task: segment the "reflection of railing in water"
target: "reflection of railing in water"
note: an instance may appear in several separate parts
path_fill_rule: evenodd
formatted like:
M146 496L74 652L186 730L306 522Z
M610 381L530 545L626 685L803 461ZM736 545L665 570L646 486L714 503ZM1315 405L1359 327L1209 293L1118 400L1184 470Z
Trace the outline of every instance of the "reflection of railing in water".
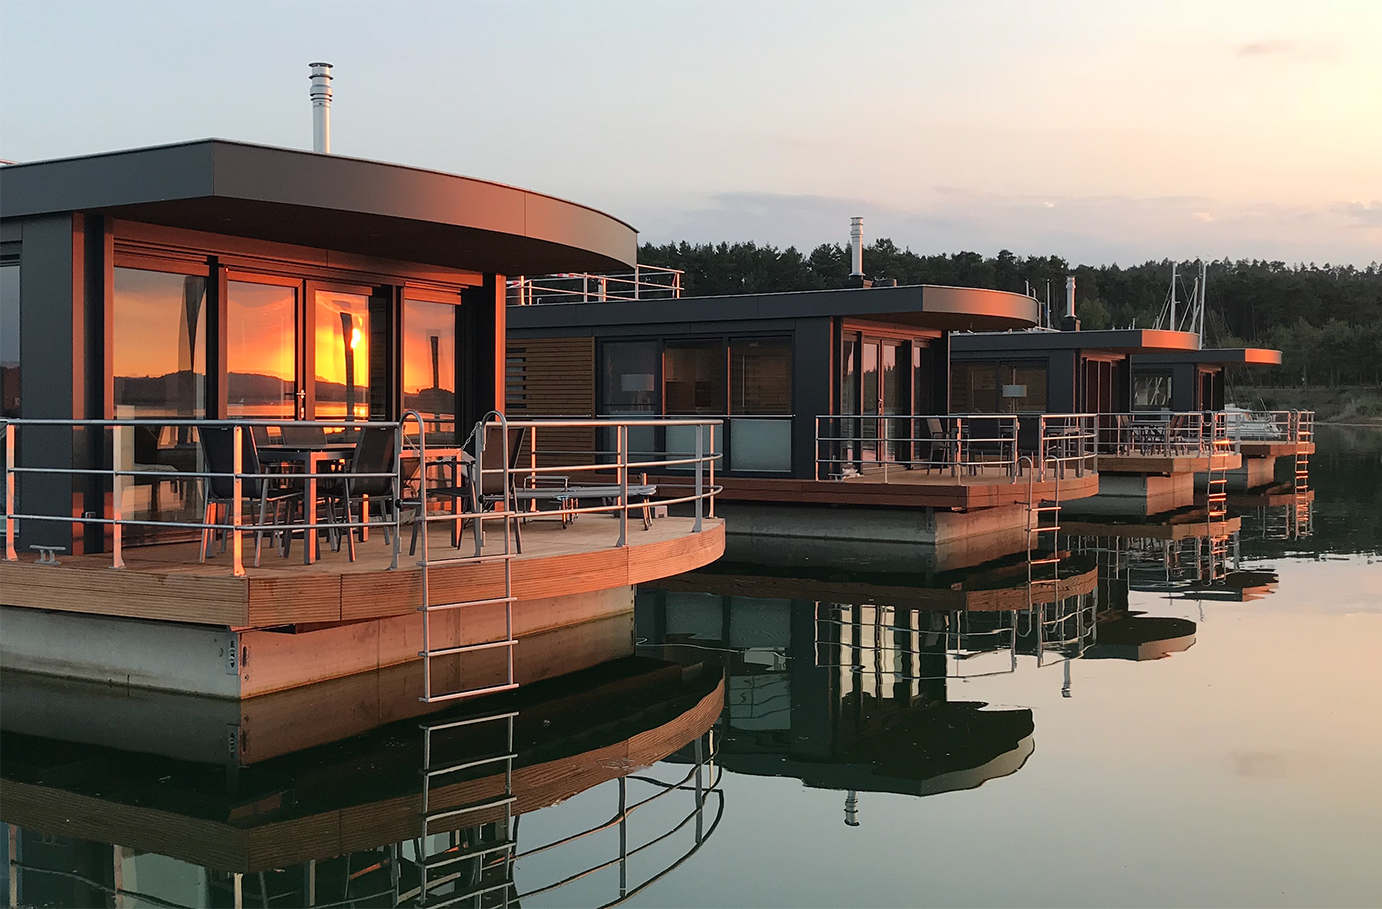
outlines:
M1241 559L1239 533L1225 531L1209 536L1194 536L1179 540L1109 537L1077 537L1074 544L1078 552L1094 554L1111 570L1113 579L1127 579L1131 589L1148 592L1162 592L1209 586L1223 581L1229 571L1238 567Z
M1077 657L1096 642L1097 590L1018 610L985 611L955 610L948 613L926 613L879 605L816 604L815 665L883 679L909 680L962 679L1008 674L1017 670L1019 655L1035 656L1039 667L1052 652L1066 658ZM933 616L935 628L919 628L912 622L916 616ZM991 658L1004 655L1009 657L995 668ZM982 668L969 668L981 661L987 664Z
M514 862L530 860L522 877L531 877L531 860L608 830L618 830L618 855L549 883L523 889L515 887L515 904L558 889L606 870L617 868L619 872L618 896L600 904L601 908L618 905L647 889L694 855L718 826L724 811L722 772L716 763L718 748L713 729L691 743L692 765L678 780L667 781L646 775L632 775L612 781L618 786L618 807L608 820L587 829L517 853ZM668 829L637 845L630 844L628 820L633 813L673 794L693 792L693 808ZM637 884L630 884L630 860L657 845L668 841L694 821L692 844L672 861ZM632 782L649 786L658 791L630 803L628 785ZM713 796L717 802L714 816L707 825L706 803Z
M446 809L420 815L417 837L261 872L224 872L170 858L166 860L200 872L201 897L187 903L122 880L122 867L129 873L132 851L118 845L86 843L104 850L109 862L104 878L24 861L18 851L19 827L8 827L10 906L25 906L23 878L29 874L60 878L79 884L119 906L149 906L182 909L208 905L332 907L370 905L400 907L465 906L480 909L514 906L602 872L618 870L618 882L609 881L614 895L598 905L614 906L646 890L693 856L717 828L725 808L716 734L711 730L688 744L692 766L668 761L626 777L608 779L580 795L617 787L619 805L610 817L579 832L519 851L519 816L514 814L509 843L498 843L496 823L439 830ZM607 831L618 836L608 858L589 859L589 851L573 847ZM573 874L565 870L542 880L544 855L573 856L584 869ZM656 828L637 838L628 821L635 812L652 814ZM675 856L658 856L655 868L636 864L654 855L658 846L677 845ZM652 793L632 799L633 786L648 786ZM672 815L665 818L654 805L671 805ZM561 812L561 803L533 810ZM448 770L460 770L467 761L459 760Z

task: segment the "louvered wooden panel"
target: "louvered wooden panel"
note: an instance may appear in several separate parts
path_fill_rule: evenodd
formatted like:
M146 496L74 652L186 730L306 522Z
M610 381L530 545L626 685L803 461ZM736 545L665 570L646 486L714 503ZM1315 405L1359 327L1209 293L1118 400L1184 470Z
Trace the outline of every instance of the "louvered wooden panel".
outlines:
M506 388L507 415L512 419L547 416L590 417L595 413L595 370L593 338L542 338L510 340L507 351ZM595 444L594 428L555 428L538 430L539 467L591 463ZM528 463L529 439L525 438L524 449L520 456L520 464Z

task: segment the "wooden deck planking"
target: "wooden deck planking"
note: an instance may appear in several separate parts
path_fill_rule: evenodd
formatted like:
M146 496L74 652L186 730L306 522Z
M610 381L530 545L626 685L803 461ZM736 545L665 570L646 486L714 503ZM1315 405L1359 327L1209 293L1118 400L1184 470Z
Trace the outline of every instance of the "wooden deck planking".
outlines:
M0 561L0 587L5 605L246 628L359 620L412 613L421 605L421 571L404 550L398 571L388 571L392 551L377 532L369 543L359 544L357 562L323 547L323 559L310 566L266 552L260 568L247 567L244 579L231 576L226 554L198 565L196 544L179 544L126 550L126 568L112 571L108 554L65 556L59 566ZM658 518L646 532L639 521L630 521L627 547L616 547L617 523L604 515L586 515L564 530L556 520L536 520L523 526L524 553L513 559L513 590L520 599L541 599L623 586L700 567L718 558L724 550L724 522L707 518L702 533L693 535L691 518ZM433 601L487 599L505 594L501 560L431 568ZM433 559L445 554L473 555L473 539L468 532L459 550L450 549L450 526L438 525L430 530ZM502 551L502 528L494 525L487 530L486 556Z
M1144 474L1170 476L1175 474L1204 472L1211 469L1211 456L1160 456L1100 455L1098 459L1098 470L1103 473ZM1242 454L1234 453L1212 456L1212 469L1234 470L1242 466Z
M840 480L818 480L786 478L715 477L722 490L718 498L727 501L765 502L857 506L922 507L945 509L974 509L1026 503L1029 487L1025 478L1014 481L1006 476L950 477L900 469L889 473L888 482L882 482L881 473ZM1065 500L1095 495L1098 490L1097 473L1088 472L1081 476L1070 475L1060 481L1061 498ZM1033 483L1035 495L1042 498L1052 497L1056 485L1053 480ZM679 478L658 477L649 482L672 482Z

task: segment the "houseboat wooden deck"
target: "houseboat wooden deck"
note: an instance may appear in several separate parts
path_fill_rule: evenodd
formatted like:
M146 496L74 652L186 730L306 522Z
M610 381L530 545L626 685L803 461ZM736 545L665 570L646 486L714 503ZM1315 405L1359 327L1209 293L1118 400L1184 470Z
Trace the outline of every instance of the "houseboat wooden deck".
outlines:
M388 571L392 550L377 531L369 544L359 544L357 561L348 563L343 552L310 565L270 555L240 578L231 576L227 555L198 564L195 542L127 549L125 569L111 570L109 555L62 556L59 565L0 561L0 584L6 606L245 628L347 622L412 614L421 607L421 568L410 566L405 553L398 570ZM542 599L632 585L698 567L718 558L724 547L724 522L705 518L702 533L691 533L692 518L666 517L654 520L648 530L633 529L627 546L615 547L616 521L592 514L563 529L555 519L530 521L523 528L523 553L513 558L513 594L521 600ZM440 596L477 600L503 596L503 565L497 561L430 568ZM435 524L430 531L433 552L450 552L450 528ZM485 554L499 555L503 533L492 529L487 535ZM468 531L460 555L474 551Z

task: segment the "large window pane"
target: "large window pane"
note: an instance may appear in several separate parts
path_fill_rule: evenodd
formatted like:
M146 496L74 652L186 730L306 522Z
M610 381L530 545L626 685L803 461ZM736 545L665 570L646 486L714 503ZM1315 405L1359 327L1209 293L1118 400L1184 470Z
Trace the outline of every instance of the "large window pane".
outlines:
M294 419L297 415L296 358L297 289L293 287L232 281L227 285L227 403L229 415L273 419Z
M951 404L953 413L992 413L997 411L997 365L990 363L951 362Z
M1007 413L1036 413L1045 412L1047 403L1047 370L1044 364L1032 365L1004 365L1000 370L1003 380L1000 392L1002 405L1001 410Z
M788 415L792 413L791 380L792 376L791 341L785 338L766 339L736 339L731 341L731 401L730 412L736 414L757 414Z
M206 277L121 268L114 269L112 332L114 395L117 418L156 416L195 418L205 416L205 325Z
M455 359L457 307L451 304L405 299L403 307L403 392L405 409L416 410L425 418L455 420L456 372Z
M652 414L661 412L657 386L659 350L658 341L637 341L633 342L609 342L602 345L602 381L600 413L606 415L633 414Z
M708 342L667 343L664 353L664 379L665 413L671 415L722 414L726 412L726 389L725 346L717 340Z
M1132 405L1134 410L1158 410L1169 409L1171 405L1171 384L1172 378L1170 374L1143 374L1133 376L1133 398Z
M315 416L319 419L367 420L370 415L370 352L371 334L369 296L319 290L315 295Z

